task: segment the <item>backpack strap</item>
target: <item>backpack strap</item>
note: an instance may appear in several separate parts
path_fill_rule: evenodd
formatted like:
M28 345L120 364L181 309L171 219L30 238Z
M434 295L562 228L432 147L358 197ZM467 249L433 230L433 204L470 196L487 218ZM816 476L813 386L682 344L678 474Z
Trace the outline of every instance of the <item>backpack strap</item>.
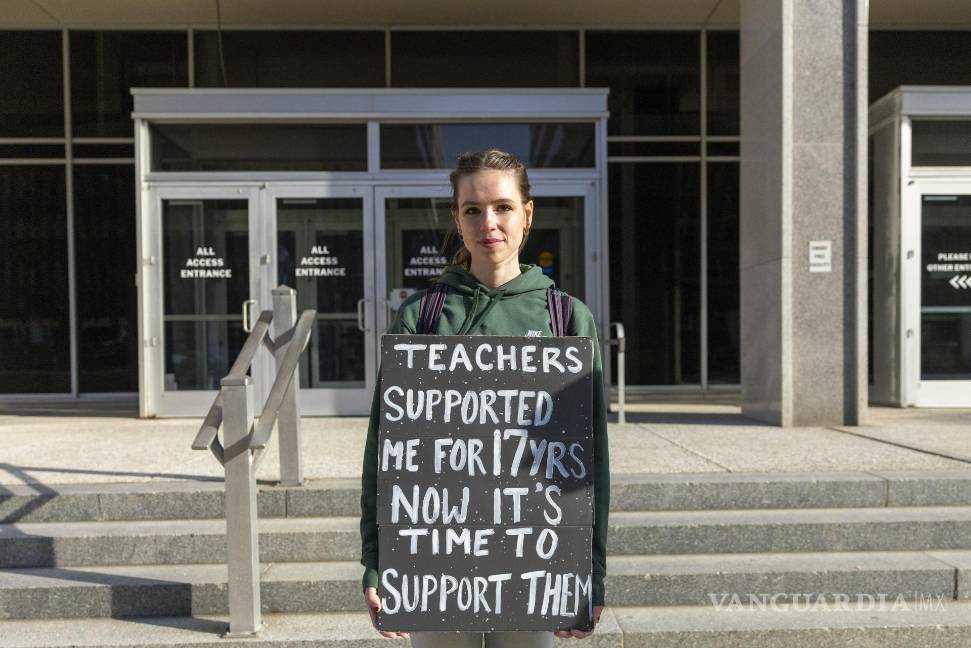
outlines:
M416 334L434 334L437 329L438 321L443 310L444 304L448 289L447 285L440 283L433 283L424 293L420 301L419 317L416 326Z
M564 292L558 291L551 287L547 289L547 305L550 317L552 335L558 337L567 335L567 330L568 324L572 315L572 297Z

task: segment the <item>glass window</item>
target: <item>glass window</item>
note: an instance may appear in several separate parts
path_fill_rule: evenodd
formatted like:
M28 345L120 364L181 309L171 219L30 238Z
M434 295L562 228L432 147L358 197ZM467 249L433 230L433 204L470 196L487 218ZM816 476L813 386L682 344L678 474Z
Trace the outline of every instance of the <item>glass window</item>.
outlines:
M971 85L971 31L869 31L869 102L874 102L901 85Z
M609 87L608 106L610 113L607 130L610 135L695 135L700 133L700 56L699 31L666 32L658 31L586 31L586 87Z
M133 101L129 90L133 87L183 87L187 85L187 37L184 31L71 31L70 36L71 66L71 87L73 134L77 137L127 137L133 135L133 122L131 116Z
M450 31L424 30L420 31L393 31L391 35L391 86L396 87L575 87L579 85L579 45L577 31L534 31L512 30Z
M735 31L715 31L707 33L707 130L709 135L739 135L740 108L739 33Z
M79 392L133 392L138 390L137 363L137 323L135 275L135 172L131 165L79 165L74 168L74 192L78 320Z
M739 164L734 162L717 162L708 164L708 194L707 233L708 265L707 269L708 371L709 382L713 384L739 384L740 380L739 223Z
M64 166L33 165L24 167L0 165L0 239L3 243L4 259L0 266L0 393L65 393L70 391L69 324L65 188Z
M971 380L971 195L926 195L922 197L921 250L921 380Z
M277 203L277 234L278 284L296 288L298 311L313 309L317 311L316 326L313 331L307 353L301 356L300 381L302 387L364 388L365 384L365 334L358 326L357 312L359 303L365 296L365 250L363 230L364 215L363 202L360 198L278 198Z
M165 391L218 390L222 379L239 353L247 335L241 327L241 307L249 297L249 243L248 204L246 200L209 199L205 200L162 200L164 336L164 387Z
M385 202L386 216L386 241L385 262L390 305L393 310L397 309L403 299L410 293L427 288L432 280L441 275L445 267L460 247L460 241L449 234L454 228L451 212L451 198L387 198Z
M698 163L610 163L609 168L609 201L611 320L624 323L627 339L627 379L630 384L653 385L699 384L700 380L700 307L700 228L700 176Z
M939 121L913 120L912 125L912 166L971 166L971 121Z
M220 59L218 34L214 31L194 31L195 85L200 87L385 87L385 37L383 31L314 31L304 30L282 31L224 31L222 35L222 65Z
M0 137L59 137L64 135L64 122L62 45L60 32L44 31L19 31L0 31L0 133Z
M583 197L545 196L534 198L533 223L526 243L520 256L521 263L538 265L546 276L550 277L557 287L583 301L585 280L584 265L584 201Z
M351 171L367 169L366 124L156 124L151 126L152 146L152 171Z
M448 124L381 124L381 167L387 169L402 169L453 168L460 153L488 148L497 148L515 154L528 168L556 168L593 167L595 163L595 127L593 123L452 123Z

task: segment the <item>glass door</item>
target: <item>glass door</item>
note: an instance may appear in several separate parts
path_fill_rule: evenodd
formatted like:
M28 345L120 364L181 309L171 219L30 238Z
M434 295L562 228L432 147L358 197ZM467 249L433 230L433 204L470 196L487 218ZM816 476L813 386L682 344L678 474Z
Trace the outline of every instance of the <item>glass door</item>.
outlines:
M207 411L220 387L220 383L240 351L247 334L244 328L270 303L259 298L259 270L262 240L259 234L258 189L246 187L222 187L218 188L154 188L151 203L154 209L148 224L154 230L149 238L153 243L143 263L154 267L151 306L144 323L148 338L150 375L155 399L155 413L161 415L201 415ZM253 371L258 375L268 370L265 359L259 357Z
M908 324L907 336L910 381L914 396L913 403L919 406L971 406L971 178L964 182L923 180L917 182L911 213L920 216L904 223L905 248L908 256L913 253L915 263L908 264L907 288L905 300Z
M301 411L307 415L366 414L370 406L371 390L375 380L373 269L373 237L368 216L372 213L371 188L351 187L276 187L269 189L266 198L274 242L270 247L276 250L275 279L267 287L266 297L271 286L284 285L297 289L298 311L316 309L317 317L307 352L302 357L299 371Z
M457 239L446 236L453 228L451 213L451 186L424 186L377 187L375 191L376 221L376 283L378 299L384 303L377 310L377 335L383 333L391 323L401 302L412 292L426 288L434 278L440 275L459 245ZM533 190L534 208L533 225L521 258L523 263L539 265L560 287L586 302L588 295L599 295L599 276L593 269L599 235L590 212L593 207L594 183L549 183L535 183Z

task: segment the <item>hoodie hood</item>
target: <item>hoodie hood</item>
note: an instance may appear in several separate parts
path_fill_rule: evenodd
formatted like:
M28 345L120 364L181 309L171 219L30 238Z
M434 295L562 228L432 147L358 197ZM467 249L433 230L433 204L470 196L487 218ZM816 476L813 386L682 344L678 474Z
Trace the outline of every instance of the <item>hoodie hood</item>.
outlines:
M497 295L501 290L502 296L512 296L538 290L544 291L554 285L553 281L543 273L538 265L520 265L521 274L502 285L495 288L490 288L481 283L475 276L460 266L449 266L440 277L439 281L449 286L461 295L473 295L476 290L490 297Z
M546 290L555 284L537 265L520 265L521 274L500 286L493 288L483 285L473 274L461 267L449 267L440 278L441 282L447 285L457 293L470 301L465 311L465 317L455 334L461 335L468 334L477 328L501 302L515 302L525 308L530 308L529 302L538 301L530 307L542 312L546 297ZM499 310L501 312L510 309L506 307Z

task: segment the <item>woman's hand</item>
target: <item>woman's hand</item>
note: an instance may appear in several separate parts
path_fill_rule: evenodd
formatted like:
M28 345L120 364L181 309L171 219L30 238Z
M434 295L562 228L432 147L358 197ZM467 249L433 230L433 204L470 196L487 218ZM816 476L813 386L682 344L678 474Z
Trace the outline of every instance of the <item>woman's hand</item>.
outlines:
M593 634L594 630L595 630L604 609L604 606L593 606L593 629L587 632L578 630L563 630L554 632L554 636L562 638L585 638Z
M377 625L377 614L381 609L381 601L377 594L376 588L372 587L368 587L364 593L364 599L365 605L368 609L372 625L383 637L392 639L397 638L409 638L408 632L392 632L380 630Z

